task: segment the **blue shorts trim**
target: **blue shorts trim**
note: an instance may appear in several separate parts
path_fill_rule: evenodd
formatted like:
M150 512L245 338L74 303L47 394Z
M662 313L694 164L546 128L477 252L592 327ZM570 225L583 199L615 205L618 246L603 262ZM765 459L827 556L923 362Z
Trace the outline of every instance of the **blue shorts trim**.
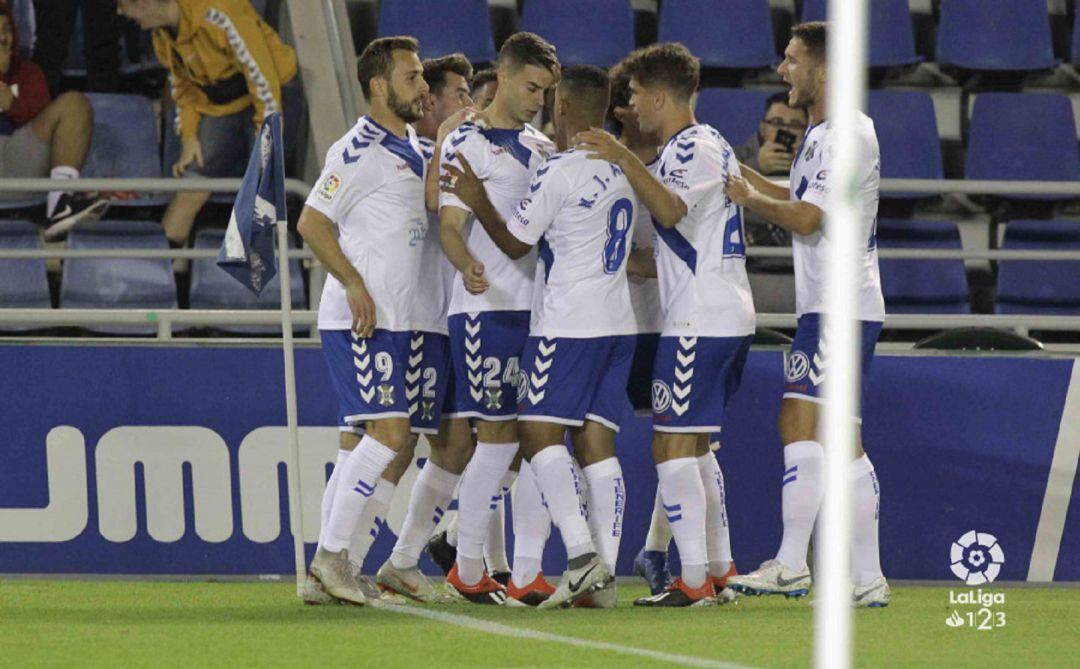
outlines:
M652 411L651 390L653 369L660 337L660 333L641 333L636 336L636 344L627 387L627 395L636 414L643 415L651 415Z
M450 349L449 337L438 333L415 331L411 333L409 369L406 374L407 387L406 394L409 400L410 422L412 432L423 434L437 434L439 425L444 414L448 412L448 392L451 384Z
M515 420L520 374L520 358L529 330L530 313L526 311L492 311L451 315L448 320L454 391L451 416L457 418L473 418L490 421Z
M652 383L653 426L655 431L681 433L719 432L722 428L726 403L739 388L752 337L708 337L662 336L659 341Z
M627 407L624 391L627 386L636 340L633 335L581 339L529 337L522 356L522 385L519 391L518 419L558 423L571 426L582 426L587 419L598 422L617 432Z
M797 329L790 351L785 360L785 373L783 397L801 399L818 403L822 402L821 391L826 378L831 354L827 337L823 336L821 324L822 316L818 313L808 313L798 318ZM862 387L865 395L866 382L873 360L875 346L882 328L883 323L874 321L861 321L861 347Z
M328 369L339 400L339 426L354 426L365 421L409 416L406 375L408 371L411 333L376 329L372 337L363 340L349 330L320 330L323 350Z

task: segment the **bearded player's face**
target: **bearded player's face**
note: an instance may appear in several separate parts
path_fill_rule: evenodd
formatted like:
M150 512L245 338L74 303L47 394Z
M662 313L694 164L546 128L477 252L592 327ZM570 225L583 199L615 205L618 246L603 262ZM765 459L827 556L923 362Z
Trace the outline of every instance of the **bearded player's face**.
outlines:
M424 101L429 89L423 77L423 70L421 62L417 54L407 50L398 50L393 53L394 64L389 82L387 97L387 105L393 113L406 123L414 123L424 117Z

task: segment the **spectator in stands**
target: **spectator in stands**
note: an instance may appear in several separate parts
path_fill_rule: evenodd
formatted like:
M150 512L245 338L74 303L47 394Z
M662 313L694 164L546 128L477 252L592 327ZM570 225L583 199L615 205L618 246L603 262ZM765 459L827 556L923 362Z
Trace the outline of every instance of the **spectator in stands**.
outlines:
M742 145L734 149L736 155L741 162L768 176L788 176L796 152L800 146L808 123L807 110L789 107L787 92L778 92L766 100L763 118L756 133ZM743 216L748 243L759 246L791 247L791 236L789 232L746 210ZM752 258L748 263L750 269L759 270L774 269L787 272L792 268L790 259L770 258Z
M34 0L36 39L33 54L34 61L43 69L51 95L58 95L61 84L62 69L67 57L77 15L81 8L86 68L86 91L114 92L120 89L121 49L120 45L122 24L117 14L116 0Z
M476 107L481 110L487 107L494 98L498 87L497 71L493 66L479 71L474 76L472 82L472 89L471 96Z
M174 129L182 139L180 157L172 167L173 177L242 177L256 132L266 115L282 110L282 86L297 74L297 56L261 18L248 0L118 0L119 13L137 22L143 30L152 30L155 53L169 71L172 98L177 108ZM182 192L172 197L162 221L167 238L175 247L186 244L196 216L211 195L207 192Z
M81 93L67 92L51 102L42 70L34 63L19 57L18 35L10 8L4 3L0 3L0 178L43 178L66 179L77 178L89 148L93 124L91 106ZM48 193L46 212L50 224L46 231L47 238L59 237L78 221L100 216L108 206L107 200L58 191ZM28 199L32 194L0 191L0 200Z

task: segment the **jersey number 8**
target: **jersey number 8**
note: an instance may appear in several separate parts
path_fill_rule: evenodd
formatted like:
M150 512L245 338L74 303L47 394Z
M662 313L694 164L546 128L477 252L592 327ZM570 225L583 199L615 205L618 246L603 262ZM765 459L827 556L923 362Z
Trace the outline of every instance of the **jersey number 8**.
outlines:
M631 226L633 218L633 203L628 198L621 198L614 203L608 212L607 240L605 244L603 258L603 266L606 274L615 274L622 265L626 254L626 242Z

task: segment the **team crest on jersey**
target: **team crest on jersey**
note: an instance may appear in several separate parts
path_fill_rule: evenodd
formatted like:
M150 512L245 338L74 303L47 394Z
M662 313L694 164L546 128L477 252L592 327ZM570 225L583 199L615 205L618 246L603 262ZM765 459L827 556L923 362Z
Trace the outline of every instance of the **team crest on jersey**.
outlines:
M389 383L382 383L377 388L379 396L378 399L379 405L387 407L394 404L394 387Z
M672 395L669 386L664 382L660 380L654 380L652 386L652 406L654 413L663 413L670 408L672 400Z
M422 400L420 404L421 414L421 419L425 421L431 421L434 417L434 400Z
M810 370L810 363L807 355L801 351L794 351L788 358L787 363L787 367L785 376L788 383L794 383L799 381L806 377Z
M324 178L317 192L319 198L327 202L331 202L341 185L341 178L335 173L331 173Z

